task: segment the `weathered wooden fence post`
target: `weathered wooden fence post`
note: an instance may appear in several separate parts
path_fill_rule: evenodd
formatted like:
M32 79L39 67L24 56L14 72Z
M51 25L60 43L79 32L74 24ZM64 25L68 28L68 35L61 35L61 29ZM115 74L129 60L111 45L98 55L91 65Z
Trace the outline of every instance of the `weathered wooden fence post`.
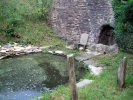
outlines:
M70 88L70 92L71 100L78 100L78 97L76 84L76 80L74 66L74 58L73 54L69 54L71 55L67 55L68 69L69 74Z
M120 62L120 64L118 70L118 84L121 89L124 88L125 84L126 73L127 59L125 56Z

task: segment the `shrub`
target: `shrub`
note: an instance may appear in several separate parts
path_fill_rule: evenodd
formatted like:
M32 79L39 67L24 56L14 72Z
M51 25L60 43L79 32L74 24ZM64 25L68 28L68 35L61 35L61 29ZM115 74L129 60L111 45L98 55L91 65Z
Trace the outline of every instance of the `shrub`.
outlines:
M114 8L116 21L115 30L116 38L118 43L121 48L125 50L129 50L133 49L133 0L114 0L113 2L113 6Z

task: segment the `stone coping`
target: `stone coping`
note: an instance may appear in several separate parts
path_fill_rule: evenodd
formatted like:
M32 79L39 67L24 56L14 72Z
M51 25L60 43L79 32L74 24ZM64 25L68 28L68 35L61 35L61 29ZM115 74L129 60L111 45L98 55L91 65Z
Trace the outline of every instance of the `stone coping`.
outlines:
M109 53L107 54L112 53L117 53L119 49L118 45L116 44L112 45L108 45L98 44L88 43L87 46L87 48L93 51L101 52L102 53Z
M2 59L8 56L15 56L27 54L34 53L38 53L44 51L42 50L47 48L51 47L49 46L38 47L30 45L27 46L23 46L16 43L12 44L8 44L3 46L0 46L0 59Z

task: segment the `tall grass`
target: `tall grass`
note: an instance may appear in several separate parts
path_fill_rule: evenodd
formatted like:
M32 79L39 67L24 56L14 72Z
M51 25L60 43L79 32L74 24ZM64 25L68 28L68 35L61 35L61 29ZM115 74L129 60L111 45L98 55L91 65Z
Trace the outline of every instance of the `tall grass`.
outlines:
M53 34L52 29L47 26L47 24L49 21L49 13L51 8L52 2L52 0L1 0L0 3L0 40L0 44L3 44L9 42L17 42L29 44L39 45L44 44L48 44L48 40L50 44L52 42L53 42L52 40L56 41L60 40L53 37L56 36ZM50 41L51 39L51 42Z

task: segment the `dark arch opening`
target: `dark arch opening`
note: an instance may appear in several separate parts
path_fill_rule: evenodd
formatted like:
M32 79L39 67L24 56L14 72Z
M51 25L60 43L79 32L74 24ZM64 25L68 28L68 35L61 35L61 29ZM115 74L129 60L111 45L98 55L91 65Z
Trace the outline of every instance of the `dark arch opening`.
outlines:
M106 45L111 45L115 44L114 32L113 31L114 28L109 25L103 25L101 29L100 36L99 34L99 39L98 43Z

